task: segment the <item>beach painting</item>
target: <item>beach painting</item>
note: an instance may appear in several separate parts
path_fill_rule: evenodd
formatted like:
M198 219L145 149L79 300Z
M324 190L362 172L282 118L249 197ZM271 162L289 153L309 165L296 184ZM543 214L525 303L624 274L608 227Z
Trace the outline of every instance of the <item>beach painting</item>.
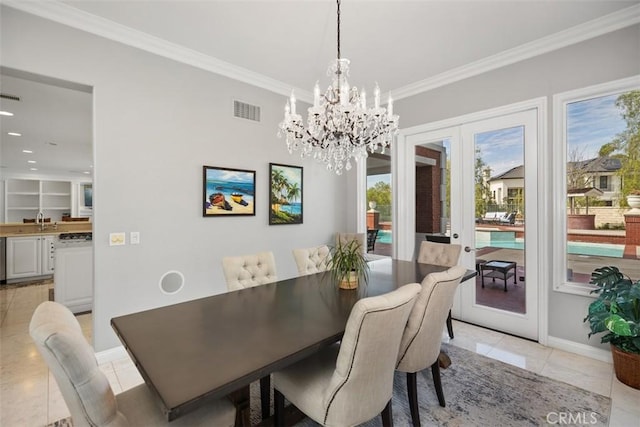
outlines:
M270 208L269 225L294 224L302 224L303 220L303 167L270 163L269 179L269 192Z
M203 166L203 216L207 217L212 216L230 216L255 215L255 171L208 166Z

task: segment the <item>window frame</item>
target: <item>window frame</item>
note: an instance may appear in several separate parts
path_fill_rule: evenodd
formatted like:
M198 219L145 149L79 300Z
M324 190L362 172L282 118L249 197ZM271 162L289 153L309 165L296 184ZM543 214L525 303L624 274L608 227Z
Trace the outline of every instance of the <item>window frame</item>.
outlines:
M561 155L554 156L553 173L556 178L552 189L554 209L553 227L554 233L558 238L554 238L553 246L552 269L553 290L559 292L594 297L591 293L595 286L578 282L567 281L567 208L566 203L567 195L567 142L566 138L567 126L567 104L640 89L640 74L627 78L608 82L553 95L553 140Z

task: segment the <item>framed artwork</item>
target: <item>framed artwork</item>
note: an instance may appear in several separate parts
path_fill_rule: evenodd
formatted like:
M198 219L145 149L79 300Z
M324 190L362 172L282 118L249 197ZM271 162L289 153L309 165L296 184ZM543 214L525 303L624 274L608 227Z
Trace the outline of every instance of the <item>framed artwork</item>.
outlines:
M208 166L203 166L203 217L216 216L255 216L255 171Z
M303 167L269 163L269 198L270 202L269 217L269 225L294 224L302 224L303 220Z

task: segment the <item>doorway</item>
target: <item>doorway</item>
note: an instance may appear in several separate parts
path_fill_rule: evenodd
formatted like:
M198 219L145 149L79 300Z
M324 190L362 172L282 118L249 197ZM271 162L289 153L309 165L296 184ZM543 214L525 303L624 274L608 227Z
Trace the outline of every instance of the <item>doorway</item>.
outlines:
M419 243L427 236L418 229L425 216L416 201L420 199L415 194L423 174L415 162L416 149L428 149L441 154L442 181L439 185L440 194L430 206L440 212L438 233L463 248L460 263L470 269L476 269L478 276L475 282L469 281L460 286L452 311L454 318L531 339L539 339L539 301L540 297L538 248L539 230L536 198L539 184L537 161L541 147L538 136L545 101L539 100L413 128L401 132L398 142L399 154L396 159L396 170L400 171L397 182L397 197L406 215L397 216L398 256L402 259L415 259Z

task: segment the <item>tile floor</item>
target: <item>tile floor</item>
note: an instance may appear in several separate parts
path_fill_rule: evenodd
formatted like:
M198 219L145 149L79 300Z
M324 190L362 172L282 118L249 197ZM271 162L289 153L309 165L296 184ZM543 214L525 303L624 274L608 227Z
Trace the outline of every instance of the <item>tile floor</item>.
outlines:
M47 299L49 284L8 289L0 289L0 427L36 427L43 426L69 415L54 379L32 343L28 333L28 325L32 312L39 303ZM614 375L610 364L537 344L493 331L454 321L455 339L451 340L452 344L520 367L612 398L611 427L640 427L640 391L632 389L618 382ZM113 391L117 393L143 382L131 360L125 358L100 365L110 381ZM91 314L77 316L87 337L91 341Z

